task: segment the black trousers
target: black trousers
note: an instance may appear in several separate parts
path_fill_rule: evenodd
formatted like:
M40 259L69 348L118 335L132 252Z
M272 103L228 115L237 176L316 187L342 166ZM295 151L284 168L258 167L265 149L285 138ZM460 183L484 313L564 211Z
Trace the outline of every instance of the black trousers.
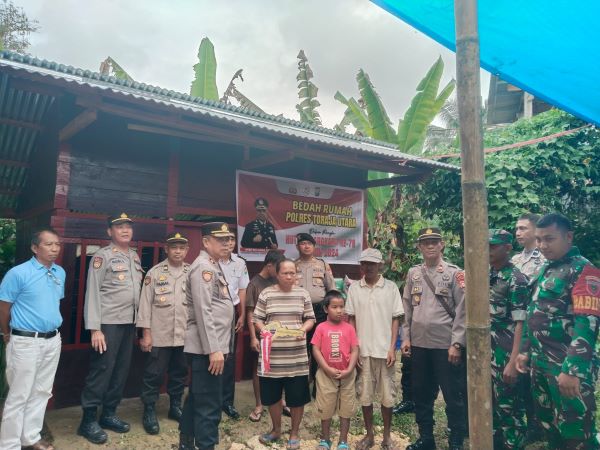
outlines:
M233 351L225 361L223 373L223 401L222 406L225 407L234 405L235 389L235 360L237 341L237 333L232 337L233 341Z
M107 410L114 410L120 403L129 371L132 355L135 333L135 324L102 324L101 329L106 341L107 350L101 354L95 350L91 350L89 370L81 396L82 409L102 406Z
M413 346L411 349L413 398L415 402L416 421L418 425L421 436L433 436L433 407L438 390L438 385L441 390L446 404L446 413L448 424L452 434L458 437L463 437L466 429L465 418L465 407L463 400L461 381L464 362L457 367L448 362L448 349L429 349Z
M401 381L402 397L402 401L413 401L412 388L412 379L411 381L412 373L412 368L411 357L407 357L403 355L401 357Z
M181 434L195 437L195 445L202 450L212 449L219 441L219 434L218 427L221 419L222 399L222 389L223 375L212 376L208 371L209 363L209 356L192 354L189 358L192 371L191 382L188 395L184 403L183 412L179 427Z
M159 390L164 380L165 374L168 374L167 387L167 392L170 397L171 402L180 403L184 391L186 378L188 371L186 359L183 352L183 346L175 347L153 347L151 351L146 357L142 383L141 401L145 404L153 404L158 400Z

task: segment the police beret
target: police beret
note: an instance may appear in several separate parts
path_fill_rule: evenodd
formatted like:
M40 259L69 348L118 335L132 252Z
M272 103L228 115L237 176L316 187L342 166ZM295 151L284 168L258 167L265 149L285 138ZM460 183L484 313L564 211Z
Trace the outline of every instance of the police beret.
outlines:
M419 241L427 239L442 239L441 231L439 228L435 227L426 227L428 228L423 228L419 231L417 241Z
M314 245L316 245L316 242L312 235L311 235L307 233L299 233L296 235L297 243L298 244L299 244L303 241L308 241L312 243Z
M108 226L110 227L114 225L118 225L124 223L133 223L133 220L124 212L122 212L122 213L109 216L108 219Z
M269 207L269 203L268 202L265 198L260 197L256 199L254 203L255 209L261 209L265 210Z
M182 234L178 232L174 232L174 233L169 234L166 238L165 242L168 244L173 244L180 243L187 244L188 242L188 238Z
M232 233L229 228L228 224L221 222L210 222L204 224L201 228L201 232L203 236L224 237L228 237L232 235Z
M501 229L489 229L489 244L495 245L502 244L512 244L513 240L512 234L505 230Z

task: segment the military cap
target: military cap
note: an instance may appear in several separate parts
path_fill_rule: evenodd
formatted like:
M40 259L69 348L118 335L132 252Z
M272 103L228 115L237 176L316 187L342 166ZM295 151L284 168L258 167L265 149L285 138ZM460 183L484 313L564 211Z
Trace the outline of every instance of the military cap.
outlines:
M501 229L489 229L489 244L495 245L502 244L513 244L513 239L512 234L505 230Z
M441 231L439 228L435 227L426 227L428 228L423 228L419 230L417 241L418 242L422 240L429 239L442 239Z
M265 210L269 207L269 203L268 202L265 198L260 197L256 199L254 203L255 209L260 210Z
M188 238L182 234L178 232L173 232L175 233L170 233L166 238L165 242L168 244L175 244L180 243L187 244L188 242Z
M311 235L308 233L299 233L296 235L297 243L298 244L299 244L303 241L308 241L312 243L314 245L316 245L316 242L312 235Z
M109 216L108 219L108 226L110 227L114 225L118 225L124 223L133 223L133 220L124 212L122 212L122 213L114 215Z
M383 262L383 258L381 252L377 249L371 248L367 248L361 252L361 254L359 258L359 262L366 262L381 263Z
M211 222L203 224L201 228L201 232L203 236L224 237L228 237L232 235L232 234L227 223L221 222Z

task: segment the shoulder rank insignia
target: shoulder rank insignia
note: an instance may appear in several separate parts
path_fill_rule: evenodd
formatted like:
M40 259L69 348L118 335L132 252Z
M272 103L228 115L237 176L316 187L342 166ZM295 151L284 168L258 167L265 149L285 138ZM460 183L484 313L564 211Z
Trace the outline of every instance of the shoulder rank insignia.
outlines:
M151 278L150 276L146 276L144 280L144 285L149 285L151 282Z
M213 272L211 271L203 271L202 273L202 277L205 282L209 282L212 281L213 276Z
M94 269L100 269L103 263L103 258L101 257L96 256L93 260L93 265Z

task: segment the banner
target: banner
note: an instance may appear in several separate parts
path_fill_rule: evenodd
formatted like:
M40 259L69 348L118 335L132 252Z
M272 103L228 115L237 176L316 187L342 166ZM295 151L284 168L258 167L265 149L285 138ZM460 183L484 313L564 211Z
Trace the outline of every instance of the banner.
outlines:
M296 258L298 254L296 247L296 235L301 232L310 233L316 240L315 256L336 264L357 264L363 245L364 192L361 190L241 171L236 172L237 227L238 253L249 261L263 261L267 250L274 248L281 249L288 258Z

